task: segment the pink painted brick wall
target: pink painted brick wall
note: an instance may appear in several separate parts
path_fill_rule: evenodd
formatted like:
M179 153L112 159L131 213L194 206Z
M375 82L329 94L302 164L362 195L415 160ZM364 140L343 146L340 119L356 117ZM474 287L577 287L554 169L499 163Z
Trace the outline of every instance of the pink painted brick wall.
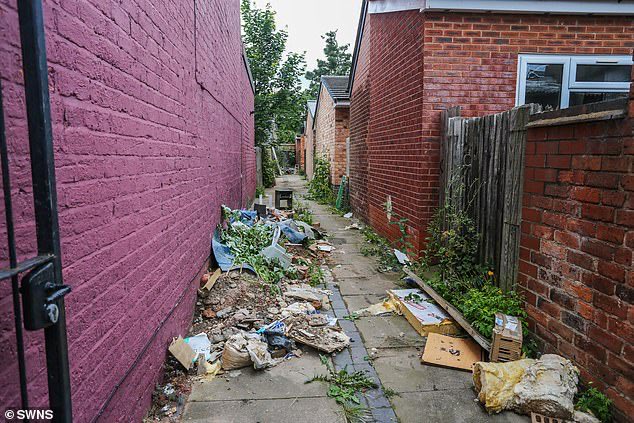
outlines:
M137 0L122 2L114 0L48 0L44 4L65 283L74 288L67 300L68 335L75 421L138 421L145 413L171 337L185 333L190 322L198 277L209 255L211 234L220 217L220 204L240 207L253 197L255 185L253 94L243 61L240 34L239 0L216 0L189 2ZM35 251L35 242L16 0L0 0L0 71L11 163L15 217L20 259L24 259ZM0 408L19 405L11 293L6 283L0 286ZM47 404L45 360L41 333L27 334L29 389L33 405ZM3 215L0 230L0 259L6 263L6 229Z

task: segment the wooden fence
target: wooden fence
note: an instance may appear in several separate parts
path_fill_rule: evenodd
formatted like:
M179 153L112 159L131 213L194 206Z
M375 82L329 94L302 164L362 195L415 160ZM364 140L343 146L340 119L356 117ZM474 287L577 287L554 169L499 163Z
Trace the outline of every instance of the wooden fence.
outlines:
M512 289L516 282L518 270L524 163L526 136L525 126L530 114L538 111L538 105L525 105L502 113L475 118L461 118L459 107L443 111L442 122L440 204L451 204L458 210L465 210L473 219L479 234L479 258L481 263L490 265L496 276L496 283L504 290Z

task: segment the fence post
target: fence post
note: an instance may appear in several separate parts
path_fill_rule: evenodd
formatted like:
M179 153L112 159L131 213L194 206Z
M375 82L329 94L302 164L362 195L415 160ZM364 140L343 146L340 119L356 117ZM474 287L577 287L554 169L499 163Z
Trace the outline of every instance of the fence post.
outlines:
M539 105L531 104L510 110L510 125L509 130L510 136L506 158L506 176L505 185L507 189L504 201L504 212L502 239L502 248L500 256L500 267L498 278L500 288L506 291L514 288L518 275L519 249L521 233L521 218L525 153L527 132L526 128L530 115L539 111Z

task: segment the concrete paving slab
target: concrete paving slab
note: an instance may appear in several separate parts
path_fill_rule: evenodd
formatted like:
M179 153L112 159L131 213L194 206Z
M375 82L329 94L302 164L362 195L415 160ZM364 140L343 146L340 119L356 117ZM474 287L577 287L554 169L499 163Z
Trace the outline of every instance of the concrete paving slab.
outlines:
M377 275L372 277L368 277L342 278L337 280L342 296L371 294L380 295L384 295L386 290L397 288L395 283L398 278L389 279L386 275Z
M473 385L471 373L457 370L426 365L420 362L421 348L400 348L380 350L377 358L373 359L373 365L384 386L400 393L419 391L451 390L470 389Z
M451 391L438 391L406 393L390 398L400 423L485 423L524 423L530 421L526 417L517 415L513 413L503 413L499 415L488 415L475 400L475 393L469 389Z
M349 311L353 312L369 307L369 306L380 302L388 296L384 293L383 295L372 294L360 295L350 295L346 296L344 300L346 304Z
M361 334L367 349L376 348L389 348L412 347L423 346L425 343L425 338L421 337L410 325L408 321L402 316L392 315L391 316L364 318L359 319L355 322L358 329ZM402 332L403 336L399 336Z
M255 370L251 367L240 369L241 374L235 378L228 377L229 381L222 377L218 376L213 381L194 384L190 397L190 401L234 400L253 399L270 399L325 396L326 389L318 383L305 384L306 381L316 374L325 374L325 367L321 364L318 353L305 349L301 358L294 358L269 369L262 371Z
M354 255L354 259L348 261L342 264L338 264L332 268L332 274L337 280L341 279L359 277L371 277L377 275L376 266L376 261L372 259L362 256Z
M341 407L335 401L329 398L322 397L320 398L295 398L279 400L243 400L196 402L191 402L186 405L182 419L183 422L228 423L252 423L256 422L261 423L297 422L312 423L346 423ZM322 387L323 391L327 388Z

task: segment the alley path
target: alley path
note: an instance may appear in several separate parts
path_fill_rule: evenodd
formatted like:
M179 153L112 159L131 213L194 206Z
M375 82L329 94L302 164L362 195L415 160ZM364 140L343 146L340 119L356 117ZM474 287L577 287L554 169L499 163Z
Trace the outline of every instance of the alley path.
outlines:
M340 318L380 301L386 296L386 290L395 288L400 276L396 273L379 273L375 259L361 255L361 247L364 241L362 234L356 230L344 230L352 221L331 213L330 208L308 201L315 218L329 234L329 241L337 248L332 254L331 277L327 277L327 286L335 292L331 298L333 313L340 319L339 323L353 341L349 348L336 355L333 361L338 369L347 365L349 370L365 370L392 394L388 400L381 388L366 392L365 405L371 410L371 416L365 421L413 423L430 423L527 422L526 418L510 413L494 416L487 415L475 400L471 373L420 364L420 357L425 341L410 325L404 317L396 315L365 317L352 321ZM346 422L341 407L326 395L327 385L319 382L304 384L306 380L325 371L319 360L318 354L305 347L304 354L263 372L243 368L236 377L218 378L210 382L195 383L183 415L183 422L298 422L314 423ZM278 179L278 186L293 188L298 196L305 192L305 181L295 175Z

